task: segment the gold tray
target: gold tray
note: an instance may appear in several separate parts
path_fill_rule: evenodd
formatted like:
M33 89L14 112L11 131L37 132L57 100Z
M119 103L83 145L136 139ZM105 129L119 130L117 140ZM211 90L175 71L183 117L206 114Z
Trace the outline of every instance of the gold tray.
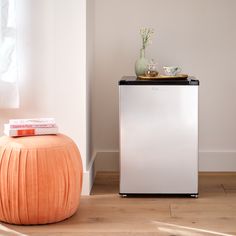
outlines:
M162 75L160 75L153 77L143 75L145 76L138 76L137 79L142 80L151 80L166 79L183 79L181 80L189 78L188 77L188 75L186 74L179 74L174 76Z

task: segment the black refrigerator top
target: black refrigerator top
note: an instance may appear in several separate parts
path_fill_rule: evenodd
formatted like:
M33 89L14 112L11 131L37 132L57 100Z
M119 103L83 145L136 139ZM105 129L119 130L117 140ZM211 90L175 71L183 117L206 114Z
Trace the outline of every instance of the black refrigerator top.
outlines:
M125 76L119 81L119 85L193 85L198 86L199 84L199 80L194 79L194 77L188 77L188 79L163 79L149 80L145 80L137 79L137 77L135 76Z

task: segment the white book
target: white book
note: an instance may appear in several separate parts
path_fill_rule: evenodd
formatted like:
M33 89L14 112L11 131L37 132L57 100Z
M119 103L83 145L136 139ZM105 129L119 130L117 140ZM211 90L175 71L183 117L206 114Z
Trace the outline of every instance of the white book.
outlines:
M53 118L33 118L31 119L10 119L9 122L10 125L27 125L25 124L31 125L48 124L55 124L55 119Z
M58 132L58 127L53 127L51 128L37 128L15 129L4 129L4 134L11 137L28 136L40 135L57 134Z
M34 128L49 128L56 127L58 126L54 123L50 124L41 123L39 124L4 124L4 129L19 129Z

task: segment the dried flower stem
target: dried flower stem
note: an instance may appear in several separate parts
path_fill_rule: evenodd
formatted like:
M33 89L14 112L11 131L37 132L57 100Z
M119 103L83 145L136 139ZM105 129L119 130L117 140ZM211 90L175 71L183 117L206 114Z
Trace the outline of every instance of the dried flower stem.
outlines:
M154 30L151 28L141 28L140 30L140 34L142 38L142 49L146 49L147 45L149 45L151 42L151 37L153 33L154 35Z

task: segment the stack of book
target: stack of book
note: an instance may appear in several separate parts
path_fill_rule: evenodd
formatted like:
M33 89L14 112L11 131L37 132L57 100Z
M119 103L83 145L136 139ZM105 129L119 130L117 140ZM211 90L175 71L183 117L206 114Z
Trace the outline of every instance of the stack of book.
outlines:
M58 128L57 126L54 118L40 118L38 119L10 119L8 124L4 124L4 134L11 137L25 136L40 135L57 134L58 132Z

